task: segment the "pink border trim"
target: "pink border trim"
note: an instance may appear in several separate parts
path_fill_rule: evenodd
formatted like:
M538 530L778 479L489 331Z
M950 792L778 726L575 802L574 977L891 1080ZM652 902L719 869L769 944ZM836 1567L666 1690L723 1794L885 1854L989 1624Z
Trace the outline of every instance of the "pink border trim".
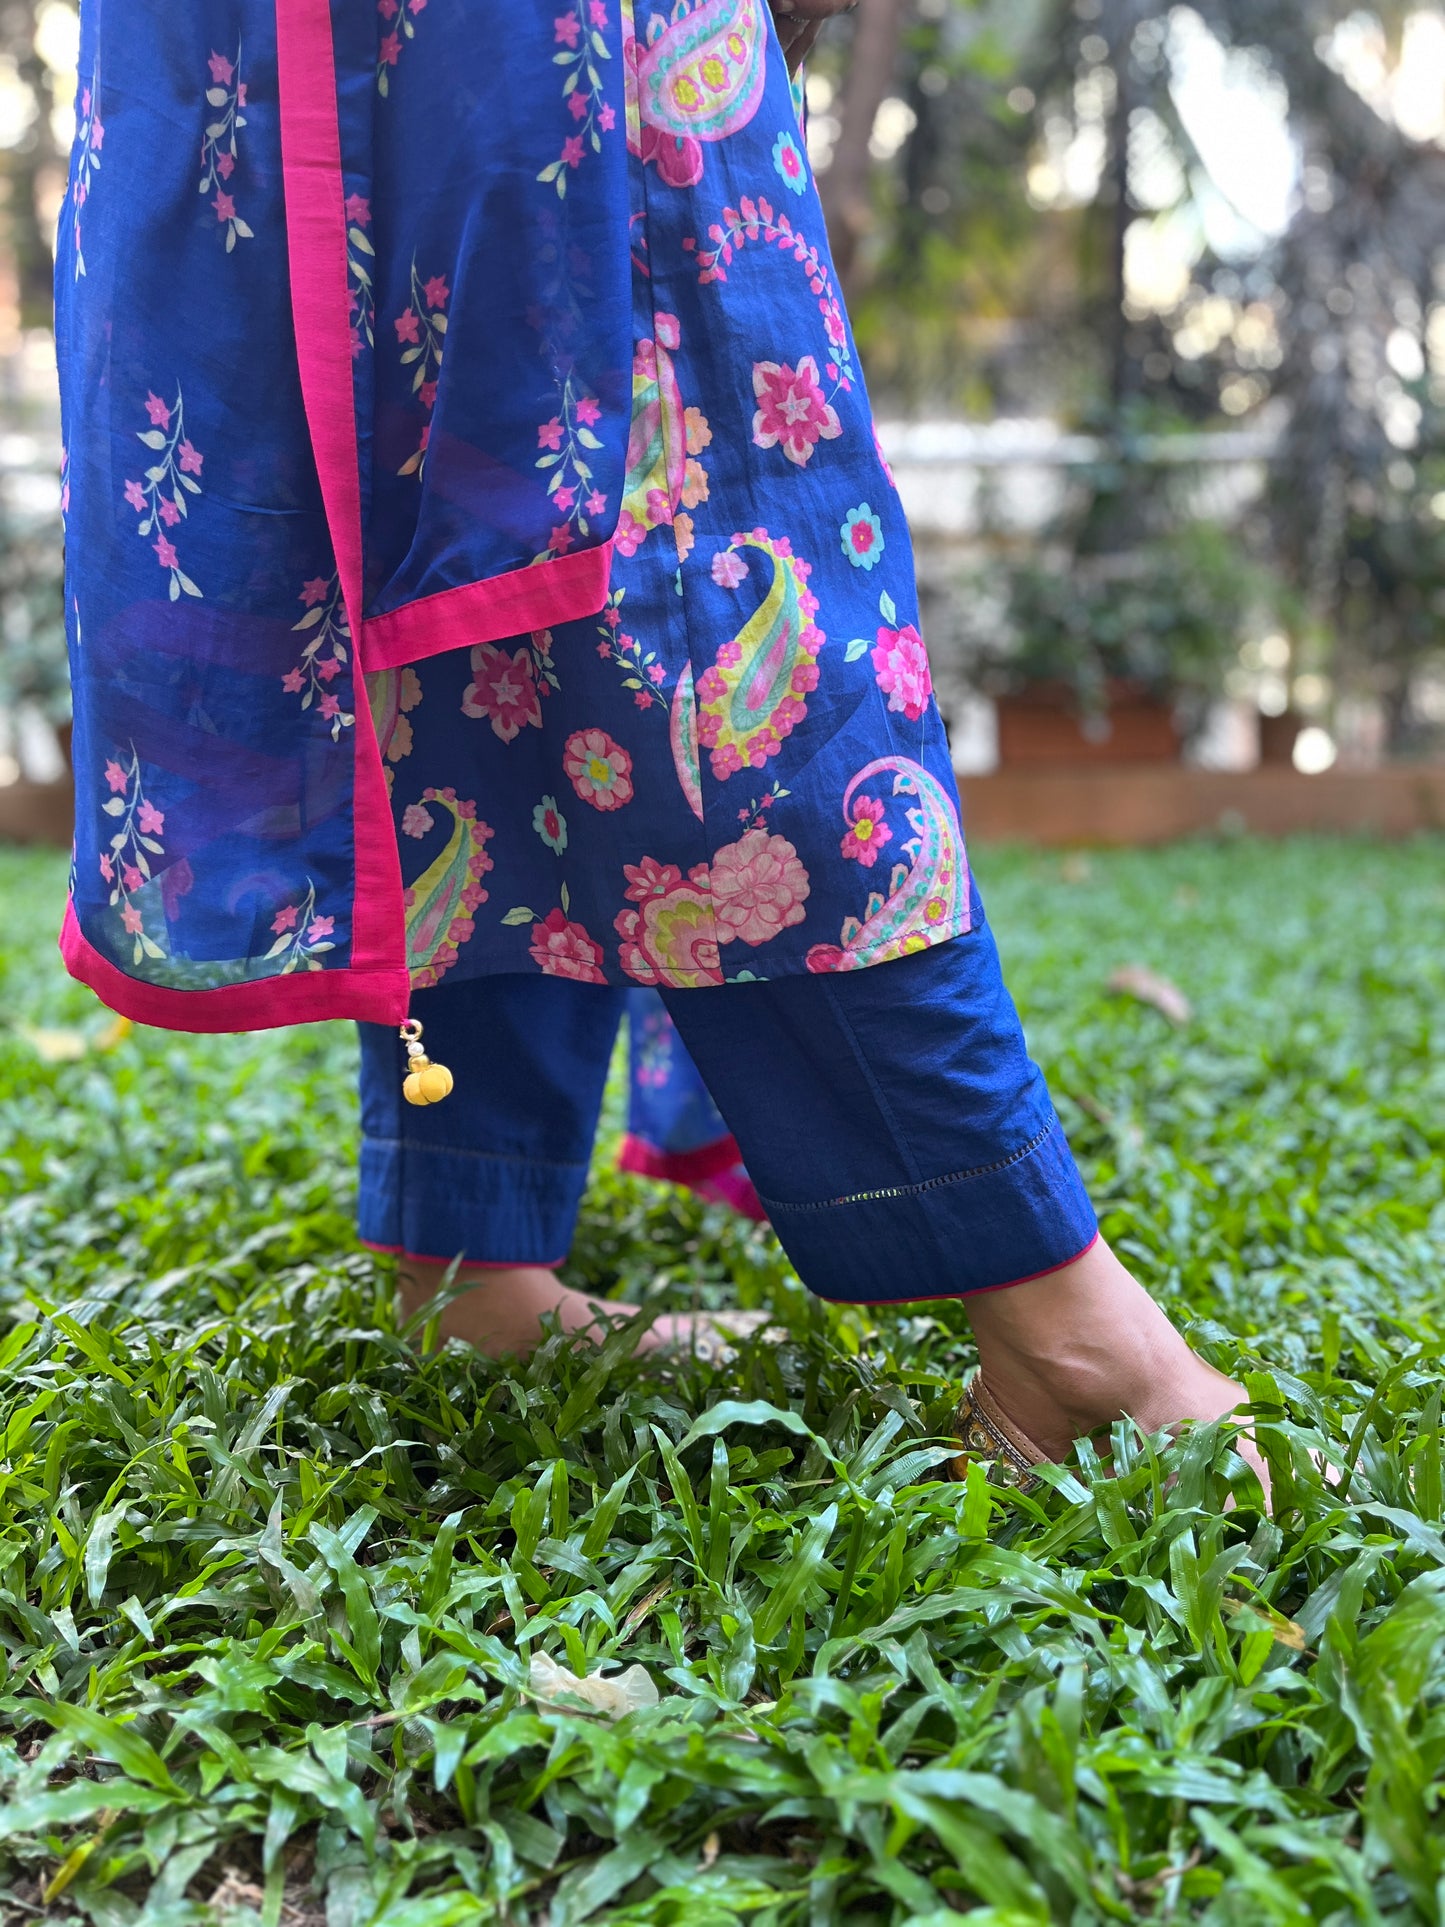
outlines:
M272 978L190 992L151 984L125 974L98 952L83 935L72 904L68 902L58 946L70 974L93 990L109 1008L136 1022L179 1031L210 1033L272 1028L290 1024L331 1019L355 1019L397 1025L404 1019L411 994L408 971L347 969L297 974L285 979Z
M735 1139L730 1136L689 1152L667 1153L628 1132L623 1140L617 1158L617 1169L650 1178L686 1185L701 1183L721 1175L741 1164L741 1157Z
M363 665L368 670L397 668L449 649L494 641L596 614L606 603L610 582L612 543L608 543L427 596L386 613L365 618L361 627Z
M278 70L282 156L293 321L303 399L338 573L353 638L361 637L363 551L341 150L330 0L277 0ZM360 661L354 660L354 723L352 970L407 971L400 858Z
M953 1302L1012 1288L1051 1276L1083 1259L1101 1241L1102 1231L1097 1231L1087 1244L1071 1257L1037 1272L988 1286L917 1298L893 1298L866 1300L838 1299L824 1299L824 1302L841 1305L856 1305L871 1308L880 1308L912 1303Z

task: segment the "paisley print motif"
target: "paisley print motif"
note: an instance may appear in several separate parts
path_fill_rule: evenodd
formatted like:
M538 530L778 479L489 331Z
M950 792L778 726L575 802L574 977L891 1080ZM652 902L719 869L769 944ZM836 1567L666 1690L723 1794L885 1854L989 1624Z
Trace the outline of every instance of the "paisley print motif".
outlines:
M391 792L394 781L394 765L411 752L413 741L412 725L407 717L422 701L422 689L416 670L408 665L401 669L371 672L365 678L374 731L383 762L387 791Z
M681 560L691 548L692 522L678 511L708 499L708 479L699 458L711 440L710 424L698 410L685 408L672 357L680 346L681 332L675 316L661 313L654 316L654 335L639 342L633 362L632 412L622 506L614 543L623 556L633 555L655 527L673 525Z
M701 822L704 818L699 759L698 724L693 671L690 661L684 668L675 688L670 713L670 744L679 784L694 816Z
M734 536L728 552L755 549L771 561L774 576L765 598L737 636L719 649L715 662L697 682L699 742L711 752L711 771L720 781L746 767L760 770L807 714L805 695L818 685L816 659L826 637L814 620L819 604L807 587L811 565L793 554L790 542L756 528L751 534Z
M434 984L457 960L459 948L473 933L475 909L489 898L481 880L494 866L485 846L495 832L476 818L476 803L457 800L453 788L423 790L423 803L439 804L453 819L453 828L444 849L404 894L408 966L415 989Z
M850 918L843 924L841 945L815 945L806 956L808 970L817 973L863 968L921 950L971 928L969 872L955 804L947 790L928 770L904 757L890 756L874 760L852 778L843 798L843 813L851 828L855 823L854 796L868 780L893 772L893 796L916 797L918 802L904 812L914 836L901 848L910 861L894 867L886 897L882 892L870 895L863 920Z
M761 16L761 0L707 0L689 11L684 7L642 47L636 42L630 7L624 12L624 49L634 96L628 117L629 146L645 162L655 162L665 183L686 188L701 180L704 166L702 143L719 141L751 122L763 97L766 74L767 31Z

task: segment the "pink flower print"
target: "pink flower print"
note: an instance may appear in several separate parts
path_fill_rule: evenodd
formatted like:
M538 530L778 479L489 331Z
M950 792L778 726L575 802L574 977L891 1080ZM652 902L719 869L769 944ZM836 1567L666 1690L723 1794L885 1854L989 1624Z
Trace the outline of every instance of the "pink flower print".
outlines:
M277 913L270 926L273 934L280 934L295 928L297 922L298 912L297 906L292 905L284 908Z
M173 526L180 521L181 512L175 501L169 498L160 498L157 505L161 521L168 526Z
M792 844L785 838L756 827L747 831L739 842L718 850L709 874L720 945L738 938L750 946L762 945L805 918L804 903L810 892L809 877Z
M401 827L403 834L411 838L420 839L434 827L434 819L424 804L414 803L408 805L403 814Z
M682 882L681 872L676 866L662 864L645 855L639 866L624 864L624 874L628 880L625 896L631 902L642 902L654 897L663 897Z
M243 109L248 105L247 94L247 83L243 82L239 84L237 91L237 107Z
M599 127L604 132L613 130L616 120L615 108L609 103L605 103L599 108L598 119Z
M160 836L164 828L164 813L158 809L150 801L142 801L138 811L138 828L143 835Z
M364 228L370 224L371 214L369 198L353 193L347 197L343 208L347 222Z
M589 17L593 26L599 29L604 29L607 24L607 12L602 0L589 0Z
M229 151L223 151L216 156L216 170L222 179L229 180L235 168L235 160Z
M592 727L573 733L564 746L563 768L578 797L598 810L609 811L625 806L633 797L632 760L629 754L600 728Z
M103 148L104 128L99 119L95 119L92 124L90 138L90 145L92 150L99 151Z
M578 167L582 161L584 150L583 138L579 135L573 135L564 140L561 157L566 165L574 169Z
M169 430L171 418L171 408L159 397L150 391L146 398L145 405L148 417L152 426Z
M212 81L218 85L229 87L234 77L235 67L226 57L213 51L209 57L208 64Z
M394 67L398 63L400 51L400 39L398 34L394 31L383 38L378 49L379 60L383 63Z
M857 861L863 868L871 868L876 862L884 845L891 840L892 831L884 820L885 806L881 800L867 796L859 796L854 801L852 826L842 839L841 852L844 858Z
M760 362L753 366L753 388L759 405L754 415L752 440L762 448L780 447L788 460L801 467L808 462L819 439L835 439L842 433L839 416L824 395L819 383L817 363L812 356L803 356L795 369L784 364Z
M144 489L141 483L135 480L127 480L124 486L125 501L133 508L139 511L144 509L146 505L146 497Z
M550 552L560 555L566 554L573 545L574 537L571 528L565 524L554 527L550 532L548 548Z
M403 343L416 344L419 340L419 318L412 308L408 307L401 316L397 317L394 324L399 344Z
M378 11L387 22L394 19L400 10L400 0L378 0Z
M925 645L917 629L910 624L898 629L879 628L877 644L871 652L878 686L889 696L888 708L892 712L900 712L912 721L920 719L932 693L931 674Z
M665 679L665 672L661 664L653 664L648 670L647 674L652 682L656 685L661 686Z
M588 104L587 97L578 90L568 97L568 110L574 119L579 121L585 118L588 110Z
M586 498L585 507L588 514L593 516L600 517L605 514L607 506L607 496L594 489Z
M608 626L615 629L620 627L621 621L620 609L615 604L606 610L603 619Z
M322 696L319 708L319 712L322 718L327 721L334 720L340 713L340 700L333 692L327 692Z
M749 574L748 564L736 550L721 551L714 555L711 566L711 578L718 586L728 589L736 589Z
M571 49L576 49L580 32L580 21L575 11L554 19L555 41Z
M555 451L560 449L564 430L560 418L555 417L538 428L538 445L541 449Z
M610 660L612 651L610 645L604 641L597 645L597 653L600 659L605 661Z
M569 921L559 907L534 924L530 952L533 959L545 974L587 983L602 984L606 981L602 968L603 951L580 924Z
M451 292L444 277L438 276L426 280L423 291L428 307L432 309L444 308Z
M647 528L636 520L628 509L623 508L614 537L614 547L617 553L629 558L635 554L646 537Z
M132 864L127 863L122 866L122 876L123 886L126 891L133 893L139 891L142 887L144 880L142 873L138 867Z
M335 925L333 916L316 916L308 926L305 933L305 941L310 945L333 935Z
M284 690L288 693L295 694L301 691L304 679L302 669L293 667L282 679Z
M341 662L333 655L320 662L317 666L317 675L322 681L329 682L341 673Z
M844 554L853 566L872 571L886 547L880 519L866 502L849 511L840 529L840 538Z
M179 566L178 553L168 538L161 535L153 546L161 566L169 570L176 570Z
M211 204L216 213L218 222L228 222L234 218L236 210L233 197L222 190L218 190L216 198Z
M317 577L305 582L299 596L304 606L309 608L325 601L330 591L331 584L327 578Z
M576 405L576 415L579 422L587 426L595 426L601 415L601 406L595 398L583 397Z
M140 913L131 902L125 902L122 911L122 921L124 929L128 934L135 935L140 934L142 927L142 918Z
M428 0L407 0L408 10L415 18L426 6Z
M575 500L575 492L573 488L564 486L555 491L552 498L554 507L564 514L568 513L573 507Z
M467 716L489 719L494 733L504 742L512 742L524 726L542 727L542 720L530 651L524 647L512 654L495 644L480 644L471 650L473 679L464 692L461 708Z
M127 776L122 766L112 759L106 762L104 774L110 791L114 794L122 793L127 787Z
M204 458L187 438L180 442L178 453L180 472L200 476Z
M110 855L102 853L99 859L99 868L104 879L108 882L114 881L114 868Z
M434 407L438 391L438 383L434 380L423 381L419 392L421 401L424 407L428 409Z

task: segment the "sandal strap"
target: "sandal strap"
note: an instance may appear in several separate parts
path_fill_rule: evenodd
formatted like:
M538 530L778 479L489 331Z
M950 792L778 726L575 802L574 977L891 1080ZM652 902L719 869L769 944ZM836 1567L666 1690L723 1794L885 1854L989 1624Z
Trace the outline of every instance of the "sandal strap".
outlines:
M950 1475L957 1480L965 1480L971 1457L993 1460L998 1481L1028 1493L1040 1483L1033 1468L1048 1462L1047 1455L1005 1415L984 1384L978 1372L964 1391L952 1427L965 1450L948 1462Z

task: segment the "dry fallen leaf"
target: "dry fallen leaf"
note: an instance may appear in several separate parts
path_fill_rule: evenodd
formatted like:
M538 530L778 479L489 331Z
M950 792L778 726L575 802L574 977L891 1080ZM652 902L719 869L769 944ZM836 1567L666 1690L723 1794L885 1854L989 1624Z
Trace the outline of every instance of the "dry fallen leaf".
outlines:
M642 1666L634 1665L613 1676L593 1674L580 1678L544 1653L534 1651L530 1660L530 1691L541 1702L582 1701L587 1708L615 1721L634 1711L658 1706L659 1695L653 1680Z
M1182 991L1169 980L1143 965L1128 965L1117 969L1109 979L1107 988L1111 993L1128 996L1153 1007L1175 1025L1186 1025L1193 1016L1192 1006Z
M1270 1631L1277 1642L1289 1649L1298 1652L1307 1651L1304 1628L1259 1600L1227 1594L1221 1604L1234 1620L1254 1620L1257 1629Z
M1092 875L1092 865L1089 857L1081 853L1075 853L1066 857L1060 865L1060 880L1066 883L1076 885L1089 881Z
M79 1061L94 1051L107 1052L115 1048L132 1029L131 1020L117 1016L100 1033L92 1034L76 1029L58 1029L20 1025L20 1033L44 1063L57 1063Z
M720 1837L717 1831L712 1831L705 1838L702 1849L698 1871L708 1871L716 1862L720 1853Z

